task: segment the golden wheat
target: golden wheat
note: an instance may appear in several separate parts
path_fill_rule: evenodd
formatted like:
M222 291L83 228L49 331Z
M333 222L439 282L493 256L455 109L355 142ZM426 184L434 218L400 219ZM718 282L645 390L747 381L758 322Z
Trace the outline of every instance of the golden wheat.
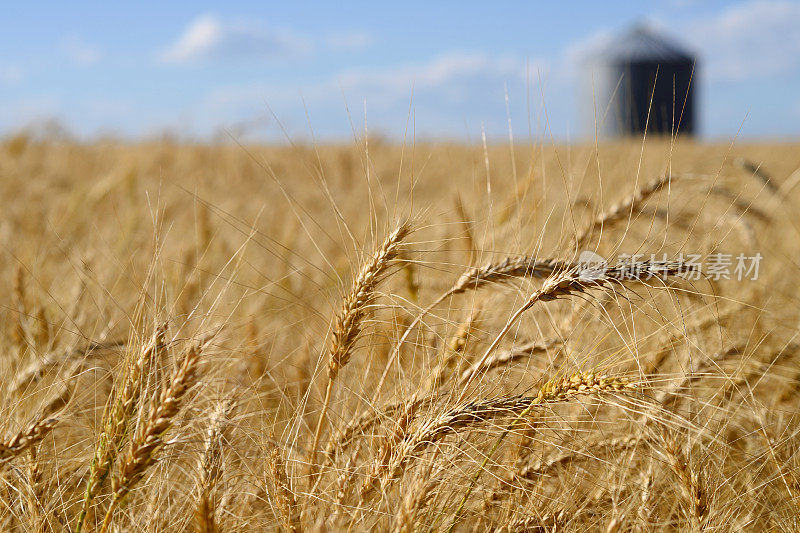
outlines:
M351 146L208 146L164 140L136 144L53 142L22 136L0 142L1 191L10 201L0 216L0 240L6 253L0 272L6 283L0 393L0 528L4 531L394 531L504 531L795 530L798 517L800 363L796 211L800 162L795 145L705 145L688 141L533 147L473 147L419 143L405 150L377 138ZM376 249L353 262L361 234L376 236ZM590 245L609 265L585 265L577 254ZM739 257L762 257L757 276ZM640 187L631 176L661 176ZM341 280L355 272L338 302ZM409 226L396 220L415 220L413 245ZM491 194L482 177L491 169Z

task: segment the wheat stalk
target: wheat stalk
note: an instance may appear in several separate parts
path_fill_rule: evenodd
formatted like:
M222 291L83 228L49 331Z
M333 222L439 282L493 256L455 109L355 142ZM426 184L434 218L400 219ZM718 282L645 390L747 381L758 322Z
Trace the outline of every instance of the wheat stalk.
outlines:
M558 338L552 338L542 342L529 342L506 351L497 354L485 359L481 365L476 362L462 372L459 376L457 388L462 389L466 383L470 380L472 375L484 375L493 370L507 366L520 360L529 358L535 354L543 353L555 346L562 343L562 340Z
M571 450L556 454L550 457L537 459L512 472L501 481L501 486L513 487L521 481L533 481L543 476L554 469L582 460L590 460L596 458L599 453L622 452L637 447L643 440L637 436L622 436L602 440L590 444L578 450ZM486 507L502 499L502 488L492 493L486 501Z

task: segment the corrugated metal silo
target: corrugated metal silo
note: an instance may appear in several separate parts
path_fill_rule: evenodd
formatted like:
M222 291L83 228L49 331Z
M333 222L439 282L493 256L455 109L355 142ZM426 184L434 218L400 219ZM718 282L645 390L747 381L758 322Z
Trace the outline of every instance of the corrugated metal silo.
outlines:
M696 128L695 113L696 57L647 25L637 25L587 57L588 90L591 112L587 113L590 130L593 134L596 126L598 135L603 138L639 135L644 132L668 135L675 133L693 134Z

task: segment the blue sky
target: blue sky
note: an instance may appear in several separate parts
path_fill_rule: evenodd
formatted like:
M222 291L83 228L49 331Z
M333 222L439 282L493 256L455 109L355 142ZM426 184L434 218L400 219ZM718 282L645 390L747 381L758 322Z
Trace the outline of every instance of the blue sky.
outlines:
M476 141L484 130L489 138L507 137L509 116L515 138L581 139L579 57L604 39L638 21L647 20L699 53L700 129L704 138L797 138L800 127L800 2L781 0L718 1L668 0L659 2L304 2L141 2L126 4L111 2L9 3L0 22L0 132L5 133L54 118L82 139L107 134L136 138L167 132L193 138L291 139L348 139L365 128L392 138L408 136Z

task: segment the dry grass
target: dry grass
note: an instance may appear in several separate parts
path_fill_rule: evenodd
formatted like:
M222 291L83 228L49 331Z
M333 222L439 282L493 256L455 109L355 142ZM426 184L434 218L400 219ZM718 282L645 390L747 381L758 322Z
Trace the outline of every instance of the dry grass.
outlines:
M262 147L98 143L89 146L19 137L0 143L0 191L8 200L0 217L1 273L8 288L4 305L0 433L0 528L4 531L441 531L503 531L796 530L800 519L800 360L798 283L800 153L795 145L698 145L686 140L576 147L472 147L449 145L395 146L370 139L370 145ZM739 254L763 256L758 279L727 279L693 268L693 255L729 254L733 278ZM577 262L581 251L593 251L611 261L600 274Z

